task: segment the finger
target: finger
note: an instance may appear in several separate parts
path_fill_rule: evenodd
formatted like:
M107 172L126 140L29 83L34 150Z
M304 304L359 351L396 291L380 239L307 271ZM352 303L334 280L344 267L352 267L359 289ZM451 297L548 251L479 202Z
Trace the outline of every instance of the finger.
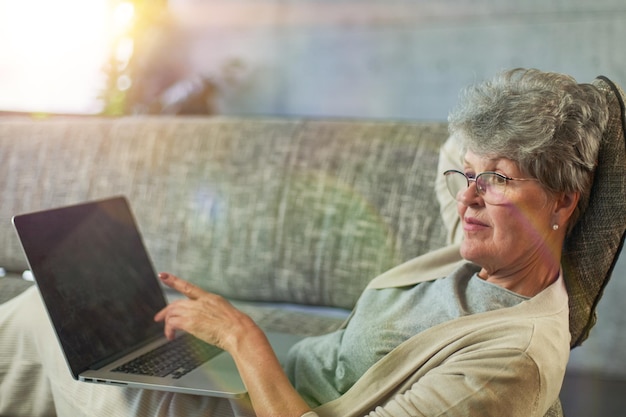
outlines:
M155 314L154 319L155 322L159 322L164 321L167 313L167 306Z
M175 330L167 320L170 308L170 304L157 313L154 317L154 322L163 322L164 328L164 334L168 340L172 340L175 334Z
M187 330L185 324L187 320L184 317L186 309L180 304L184 304L184 300L177 300L165 308L155 315L155 321L164 321L164 332L166 337L170 340L172 340L178 330Z
M176 301L174 301L174 302L167 305L154 315L154 321L158 322L160 321L164 321L166 320L169 313L173 306Z
M172 340L175 338L176 332L176 331L180 329L178 325L177 325L178 320L176 318L172 318L165 321L164 332L165 335L168 340Z
M191 299L196 299L205 294L205 291L198 287L169 273L160 273L159 277L164 284L186 296Z

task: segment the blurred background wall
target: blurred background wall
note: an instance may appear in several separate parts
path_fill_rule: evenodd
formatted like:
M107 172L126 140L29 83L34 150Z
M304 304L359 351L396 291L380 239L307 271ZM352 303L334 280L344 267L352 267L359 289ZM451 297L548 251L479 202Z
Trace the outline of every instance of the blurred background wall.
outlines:
M463 86L490 76L502 69L520 66L570 73L583 83L600 74L606 74L622 84L626 84L626 53L621 45L626 36L626 2L618 0L513 1L509 0L338 0L224 1L170 0L172 18L190 35L190 64L194 70L213 80L219 90L217 107L220 113L423 119L444 120Z
M399 119L444 120L463 86L488 77L503 69L521 66L568 73L585 83L601 73L624 85L626 81L626 54L621 44L626 37L626 1L620 0L132 0L0 0L0 111L130 114L150 112L352 117ZM23 94L20 106L11 103L8 96ZM180 100L196 96L182 110ZM98 69L105 67L107 71L105 78Z

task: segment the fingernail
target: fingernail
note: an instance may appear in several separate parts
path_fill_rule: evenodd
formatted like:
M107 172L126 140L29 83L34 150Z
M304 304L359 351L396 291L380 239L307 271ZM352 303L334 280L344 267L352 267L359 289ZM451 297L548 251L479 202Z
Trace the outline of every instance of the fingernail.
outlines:
M170 280L168 279L170 278L169 274L165 273L159 273L159 278L164 281Z

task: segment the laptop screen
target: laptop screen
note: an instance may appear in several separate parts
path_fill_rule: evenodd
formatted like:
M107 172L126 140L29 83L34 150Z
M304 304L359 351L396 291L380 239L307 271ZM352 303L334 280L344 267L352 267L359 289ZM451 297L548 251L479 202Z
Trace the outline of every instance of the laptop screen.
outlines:
M16 216L13 220L38 286L74 377L95 363L131 350L146 340L162 334L162 324L153 322L154 314L165 306L166 302L126 199L122 197Z

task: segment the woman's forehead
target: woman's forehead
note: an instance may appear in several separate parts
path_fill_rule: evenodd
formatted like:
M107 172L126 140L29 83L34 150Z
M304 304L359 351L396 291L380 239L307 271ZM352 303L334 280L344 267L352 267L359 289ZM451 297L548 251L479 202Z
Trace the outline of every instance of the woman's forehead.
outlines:
M470 151L466 151L464 158L464 163L465 167L471 169L477 173L487 171L496 171L510 177L526 177L527 175L517 162L509 158L491 155L484 156L473 153Z

